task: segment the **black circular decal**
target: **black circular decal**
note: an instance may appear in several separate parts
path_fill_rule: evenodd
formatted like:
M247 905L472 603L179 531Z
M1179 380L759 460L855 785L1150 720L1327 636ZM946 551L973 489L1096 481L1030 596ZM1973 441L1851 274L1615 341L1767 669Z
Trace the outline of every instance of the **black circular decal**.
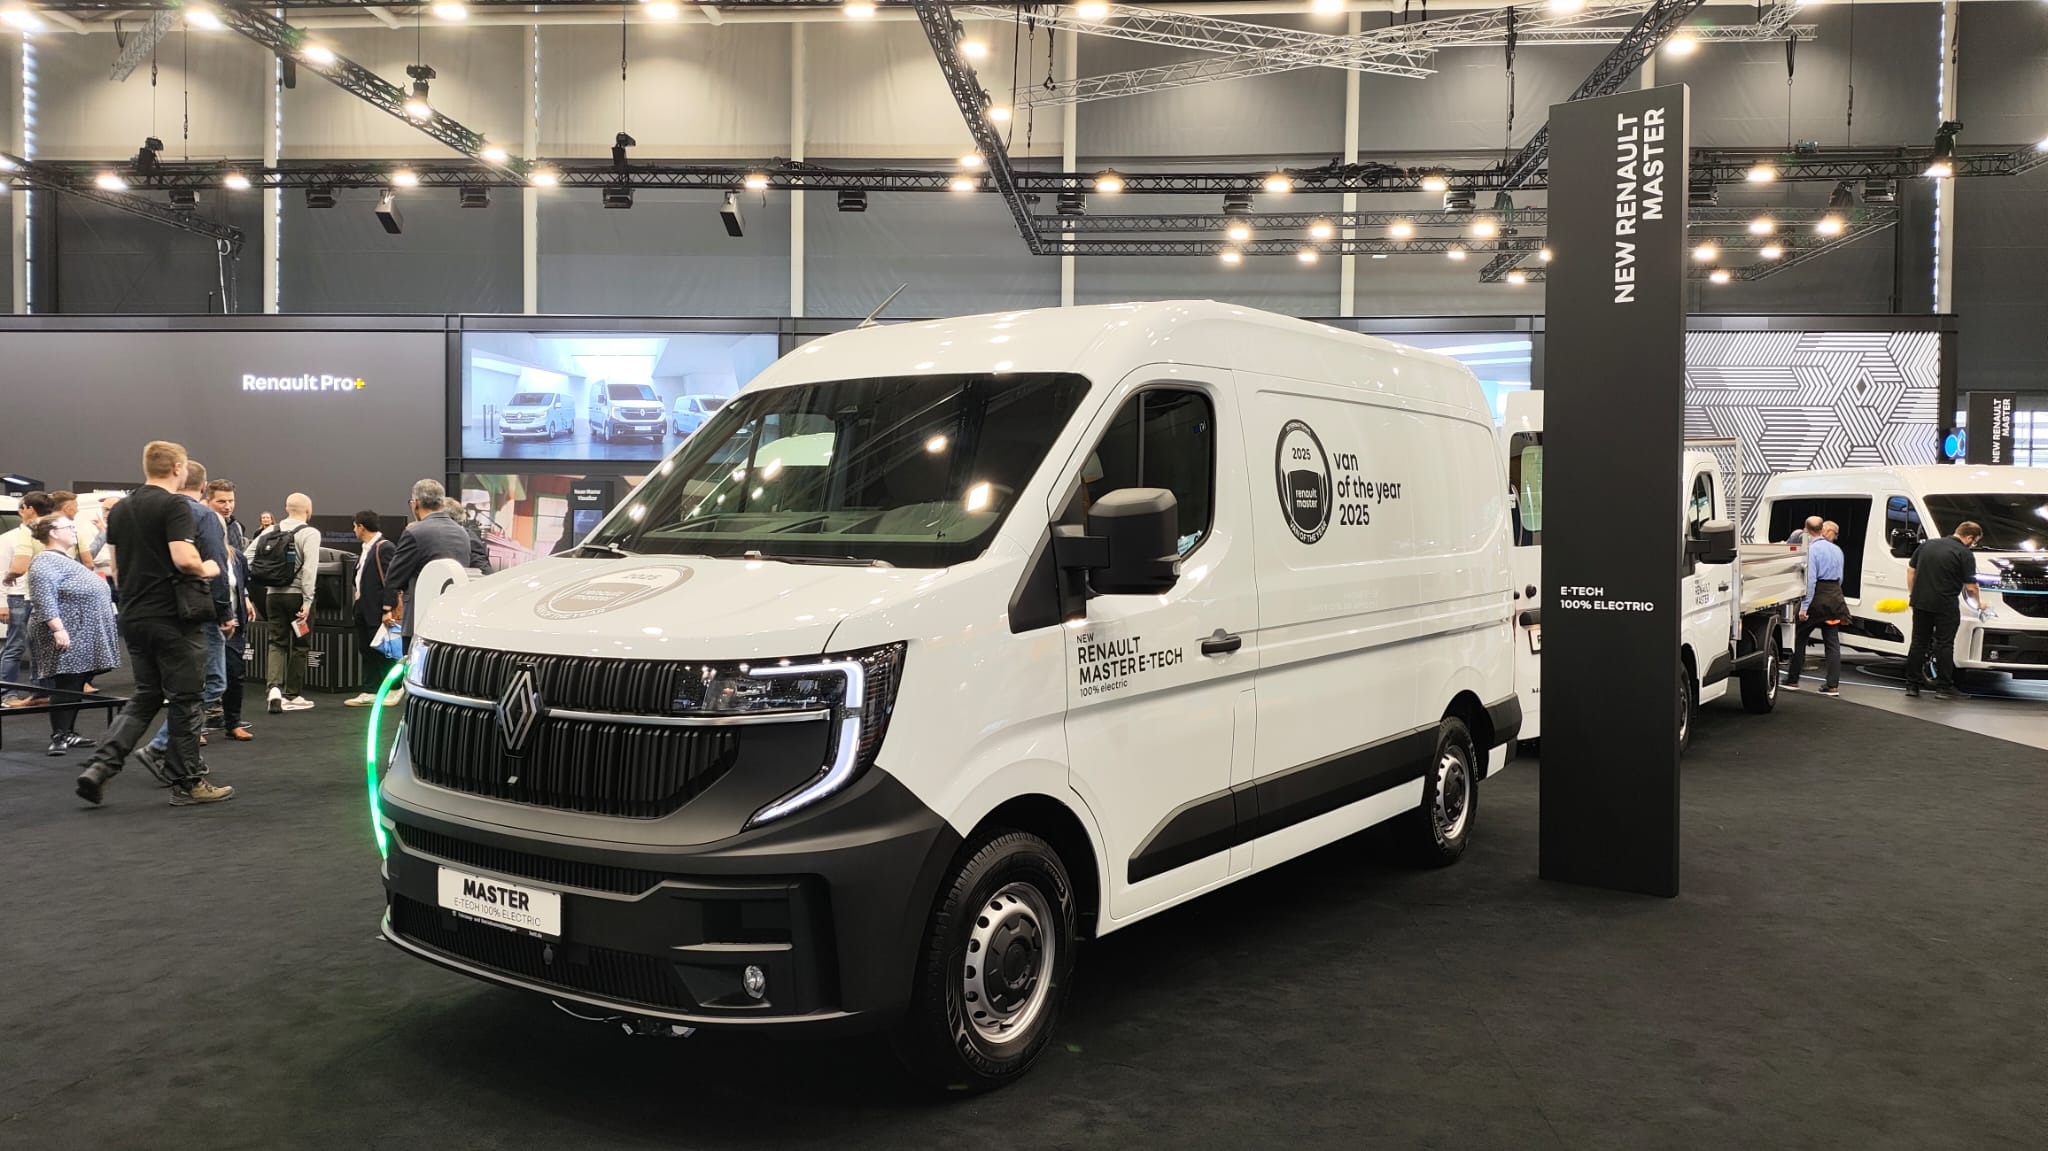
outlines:
M1313 544L1321 538L1329 525L1332 506L1332 478L1329 460L1318 437L1309 425L1298 419L1288 421L1280 430L1276 451L1276 467L1279 496L1288 525L1296 537L1304 543Z
M645 600L686 582L693 573L690 568L668 567L643 567L604 574L575 582L546 595L534 608L541 619L556 620L576 619L619 609Z

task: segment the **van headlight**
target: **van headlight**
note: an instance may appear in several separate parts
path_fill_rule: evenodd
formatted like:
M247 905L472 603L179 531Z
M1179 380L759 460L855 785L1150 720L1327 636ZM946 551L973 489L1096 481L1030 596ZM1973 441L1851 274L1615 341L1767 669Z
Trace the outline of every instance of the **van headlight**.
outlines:
M411 650L406 657L407 670L405 678L406 684L415 687L425 687L429 647L429 642L416 637Z
M898 643L859 652L813 658L701 666L682 679L674 703L677 714L768 721L770 716L828 712L832 730L827 758L816 775L756 812L748 821L749 827L765 824L799 811L843 789L870 766L886 732L906 649Z

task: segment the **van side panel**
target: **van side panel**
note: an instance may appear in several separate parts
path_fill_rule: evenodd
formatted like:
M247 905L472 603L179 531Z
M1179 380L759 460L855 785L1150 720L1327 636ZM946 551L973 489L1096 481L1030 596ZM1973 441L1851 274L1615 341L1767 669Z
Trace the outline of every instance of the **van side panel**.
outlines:
M1259 563L1260 647L1255 755L1261 837L1253 862L1260 867L1415 806L1439 719L1460 690L1488 705L1512 697L1505 479L1490 426L1429 400L1404 398L1390 386L1375 393L1240 371ZM1411 361L1401 366L1408 373L1450 370ZM1469 379L1433 383L1478 391Z

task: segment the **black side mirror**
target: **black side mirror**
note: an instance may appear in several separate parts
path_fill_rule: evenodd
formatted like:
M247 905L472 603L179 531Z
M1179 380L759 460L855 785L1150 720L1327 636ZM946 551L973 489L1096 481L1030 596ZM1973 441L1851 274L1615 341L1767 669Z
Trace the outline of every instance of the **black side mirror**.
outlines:
M1089 509L1085 535L1067 527L1055 531L1056 560L1061 568L1086 573L1088 586L1096 594L1157 594L1170 590L1177 582L1179 570L1177 501L1169 490L1154 488L1124 488L1105 495Z
M1711 565L1733 564L1738 559L1737 529L1729 520L1710 520L1699 525L1686 544L1687 555L1696 562Z

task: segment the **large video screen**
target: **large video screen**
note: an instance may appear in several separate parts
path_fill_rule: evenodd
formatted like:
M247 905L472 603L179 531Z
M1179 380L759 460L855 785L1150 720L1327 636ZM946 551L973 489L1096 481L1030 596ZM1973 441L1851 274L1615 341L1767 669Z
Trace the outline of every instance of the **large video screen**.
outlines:
M691 435L731 396L778 357L778 338L774 334L470 332L462 338L461 457L474 460L656 461Z

